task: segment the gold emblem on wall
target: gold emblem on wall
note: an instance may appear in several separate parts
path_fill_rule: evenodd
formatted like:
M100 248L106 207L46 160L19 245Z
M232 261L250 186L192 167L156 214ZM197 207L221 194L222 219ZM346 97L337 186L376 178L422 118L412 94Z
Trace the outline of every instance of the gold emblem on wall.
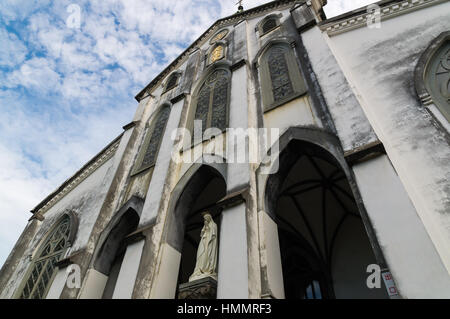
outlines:
M224 56L224 48L222 45L218 45L211 53L210 58L210 63L213 63L223 58Z

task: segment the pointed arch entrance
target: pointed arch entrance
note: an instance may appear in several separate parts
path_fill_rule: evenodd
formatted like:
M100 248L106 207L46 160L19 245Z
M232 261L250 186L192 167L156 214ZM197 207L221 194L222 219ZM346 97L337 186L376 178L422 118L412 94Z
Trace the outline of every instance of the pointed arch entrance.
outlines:
M386 289L369 289L366 284L368 264L377 264L384 263L375 238L361 202L355 198L356 185L342 155L338 143L333 136L318 129L304 128L297 128L289 130L280 140L281 153L278 158L279 170L265 179L264 204L265 212L269 215L278 238L279 246L280 270L284 297L290 299L357 298L387 298Z
M217 204L220 200L226 196L226 163L215 164L210 156L205 157L191 166L183 175L172 192L171 200L169 203L167 221L164 231L161 258L158 277L152 293L152 298L177 298L179 286L188 282L195 268L197 250L200 239L200 233L203 226L203 212L209 212L217 225L220 233L221 216L222 210Z

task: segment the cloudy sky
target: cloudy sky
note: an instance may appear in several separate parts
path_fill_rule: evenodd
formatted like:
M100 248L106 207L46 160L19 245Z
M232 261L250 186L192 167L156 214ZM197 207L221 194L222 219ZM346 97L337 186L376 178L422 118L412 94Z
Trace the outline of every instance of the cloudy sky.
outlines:
M105 0L98 1L75 0L0 0L0 266L4 262L31 215L29 211L54 190L122 131L122 126L130 121L137 105L134 96L156 75L217 19L233 14L236 10L235 0ZM369 4L374 0L329 0L325 10L329 17ZM265 3L265 0L248 0L243 2L246 9Z

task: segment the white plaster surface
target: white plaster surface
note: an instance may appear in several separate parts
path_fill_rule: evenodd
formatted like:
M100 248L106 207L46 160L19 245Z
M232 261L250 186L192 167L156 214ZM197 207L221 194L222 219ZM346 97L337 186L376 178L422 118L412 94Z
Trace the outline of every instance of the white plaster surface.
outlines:
M114 291L113 295L113 299L131 299L136 278L140 264L140 260L145 242L146 241L142 240L128 246L121 266L119 274Z
M259 214L261 214L264 230L264 236L265 244L267 255L267 277L269 283L269 287L274 297L278 299L285 299L283 280L282 267L280 249L279 239L278 234L278 226L266 213L262 212Z
M108 276L101 273L92 268L87 271L86 277L82 285L82 288L79 294L78 299L101 299L108 279Z
M172 139L172 133L179 125L181 113L184 103L184 98L182 100L174 104L172 107L169 119L167 124L165 133L161 144L153 174L149 187L141 216L140 225L144 225L153 219L157 216L159 206L167 176L171 159L174 142Z
M316 26L302 34L302 39L318 81L320 85L339 137L345 152L346 151L359 147L377 140L377 138L371 127L350 86L335 59L326 42Z
M248 289L248 268L247 245L246 218L246 213L245 202L238 205L227 209L222 212L222 217L220 233L218 271L218 276L217 299L228 299L232 298L243 299L247 299L249 294Z
M176 250L166 243L162 244L162 255L159 267L151 292L150 299L171 299L175 298L177 287L178 276L181 258L181 254Z
M67 276L66 268L62 269L59 269L55 277L47 294L46 299L59 299L65 285L66 284Z
M392 273L398 289L404 298L450 298L450 278L438 254L399 179L386 156L381 156L354 166L353 168L364 203L389 267Z
M450 177L448 132L443 131L435 124L431 115L421 104L414 87L414 71L419 58L432 40L442 32L450 30L450 2L445 2L390 19L382 21L380 29L359 28L330 38L329 44L352 87L371 124L385 147L391 161L448 271L450 273Z

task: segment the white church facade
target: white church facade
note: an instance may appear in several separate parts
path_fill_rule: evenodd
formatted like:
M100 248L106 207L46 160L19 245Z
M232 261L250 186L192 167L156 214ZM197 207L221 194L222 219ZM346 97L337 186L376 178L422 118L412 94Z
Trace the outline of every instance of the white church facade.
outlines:
M441 0L386 0L327 20L323 11L326 0L295 1L279 0L218 20L135 97L139 104L133 119L116 139L32 210L32 216L0 272L0 298L48 299L159 298L327 299L332 298L450 298L450 2ZM376 274L379 269L379 287L370 286L369 276ZM66 284L72 270L81 278L73 285Z

